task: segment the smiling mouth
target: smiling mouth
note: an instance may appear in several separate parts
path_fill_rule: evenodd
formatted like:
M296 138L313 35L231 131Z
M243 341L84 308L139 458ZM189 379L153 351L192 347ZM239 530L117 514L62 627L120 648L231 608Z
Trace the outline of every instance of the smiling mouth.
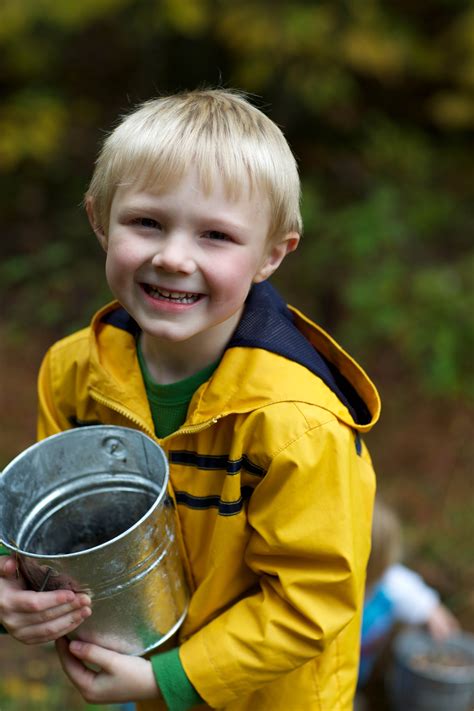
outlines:
M143 284L143 287L146 293L154 299L159 300L166 301L170 303L185 304L191 304L195 303L201 299L203 295L201 294L177 291L171 291L155 287L148 284Z

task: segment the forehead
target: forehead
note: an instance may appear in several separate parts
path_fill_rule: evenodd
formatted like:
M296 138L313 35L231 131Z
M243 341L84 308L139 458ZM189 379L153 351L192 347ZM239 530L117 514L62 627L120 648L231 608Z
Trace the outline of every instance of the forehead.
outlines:
M126 196L130 198L139 194L160 197L185 190L209 201L218 201L228 204L242 204L253 205L260 210L269 205L268 197L260 187L256 185L247 175L243 175L241 181L228 181L216 168L212 171L201 171L195 167L170 174L169 171L156 173L145 171L138 174L134 173L122 178L118 183L113 198Z
M229 200L250 199L256 196L261 200L264 196L264 190L262 185L258 185L254 176L242 164L238 167L219 166L218 161L212 160L203 161L195 160L182 160L178 161L156 161L132 163L123 171L122 175L116 182L117 188L124 187L133 187L138 190L146 191L158 195L175 189L183 182L192 179L197 187L203 194L208 195L219 193Z

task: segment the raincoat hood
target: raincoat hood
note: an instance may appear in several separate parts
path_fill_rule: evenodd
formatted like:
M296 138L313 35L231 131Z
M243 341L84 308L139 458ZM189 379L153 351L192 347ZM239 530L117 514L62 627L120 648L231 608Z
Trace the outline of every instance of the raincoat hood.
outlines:
M187 425L198 425L216 416L249 412L272 403L297 401L317 405L333 414L340 421L361 433L369 431L379 418L380 401L376 388L362 368L322 329L294 308L286 305L277 292L267 281L253 286L248 296L242 318L227 347L218 369L219 377L213 377L197 391ZM114 301L96 315L94 332L98 334L101 324L107 323L137 336L141 329L124 309ZM290 378L288 368L289 360L293 365ZM111 373L111 364L106 363L106 370ZM321 380L326 387L321 389Z

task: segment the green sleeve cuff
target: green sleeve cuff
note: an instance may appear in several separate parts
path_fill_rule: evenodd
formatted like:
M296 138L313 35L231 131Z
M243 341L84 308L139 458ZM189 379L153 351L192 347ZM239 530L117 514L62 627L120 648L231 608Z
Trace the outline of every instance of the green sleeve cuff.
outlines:
M190 682L183 668L179 655L179 648L175 648L171 650L151 657L152 668L160 690L168 707L169 711L187 711L194 706L204 702Z

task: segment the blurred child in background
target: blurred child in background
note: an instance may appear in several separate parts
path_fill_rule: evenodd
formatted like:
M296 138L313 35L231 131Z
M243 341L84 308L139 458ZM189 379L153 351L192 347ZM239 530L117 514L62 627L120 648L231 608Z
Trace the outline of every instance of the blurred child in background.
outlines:
M366 595L363 614L361 652L358 687L363 688L368 681L378 659L386 648L396 624L425 625L434 639L441 640L458 631L459 623L453 615L440 601L439 594L425 583L419 575L398 562L402 559L402 534L400 522L395 512L386 504L376 498L372 529L372 547L367 570L366 587Z

